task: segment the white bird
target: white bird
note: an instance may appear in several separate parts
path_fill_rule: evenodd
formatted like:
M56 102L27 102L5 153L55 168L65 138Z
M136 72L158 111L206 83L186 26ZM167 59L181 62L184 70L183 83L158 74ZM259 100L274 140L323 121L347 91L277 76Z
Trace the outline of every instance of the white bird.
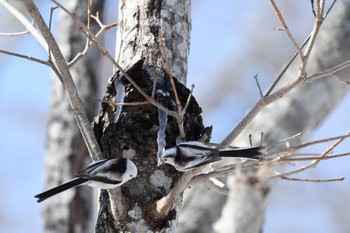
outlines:
M240 158L249 159L253 159L257 160L261 158L263 147L257 146L258 147L242 148L237 148L226 150L220 150L212 148L206 144L196 141L191 141L187 142L183 142L174 147L169 148L164 151L161 157L162 161L175 167L178 171L182 171L182 172L220 160L224 157Z
M63 184L46 191L35 196L37 198L37 202L41 202L48 198L64 191L71 188L84 184L91 186L96 187L103 189L109 189L121 186L123 184L129 180L137 176L137 168L135 164L131 160L123 158L116 158L114 159L109 159L97 161L91 164L87 167L77 172L74 179Z

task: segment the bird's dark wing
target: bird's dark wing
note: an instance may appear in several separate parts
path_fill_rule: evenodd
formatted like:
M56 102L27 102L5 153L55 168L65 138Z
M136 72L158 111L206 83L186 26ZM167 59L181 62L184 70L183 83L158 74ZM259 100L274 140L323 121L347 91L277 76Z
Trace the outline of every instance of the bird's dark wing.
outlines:
M210 157L206 157L208 158L202 158L200 162L197 163L192 165L192 166L186 168L186 170L188 170L202 166L208 164L221 160L221 158L219 157L214 158Z
M100 160L90 164L90 165L83 169L77 172L76 175L78 177L82 175L90 174L97 170L97 169L101 168L101 166L108 160L106 159L102 160Z
M192 151L196 151L198 152L194 154L201 155L203 153L215 153L219 151L216 149L205 146L204 146L205 144L197 142L190 142L186 143L181 143L176 146L184 151L189 151L194 152ZM199 144L194 144L197 143Z
M76 177L84 178L90 180L104 183L113 184L117 184L121 182L122 181L122 177L127 168L127 160L125 159L106 159L108 160L104 160L98 161L90 165L86 168L80 171L76 174Z

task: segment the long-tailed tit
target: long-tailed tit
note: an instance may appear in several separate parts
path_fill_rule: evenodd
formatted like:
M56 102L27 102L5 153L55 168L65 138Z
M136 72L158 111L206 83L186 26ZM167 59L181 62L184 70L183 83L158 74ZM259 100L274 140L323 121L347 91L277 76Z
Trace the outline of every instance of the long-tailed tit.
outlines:
M34 197L37 198L37 202L40 202L48 198L64 191L70 188L83 184L104 189L108 189L118 187L120 186L129 180L137 176L137 167L131 160L123 158L117 158L113 159L109 159L97 161L91 164L84 169L77 172L74 179L56 187L39 194Z
M166 149L162 155L161 158L164 162L173 166L179 171L187 171L194 168L220 160L224 157L242 158L249 159L260 159L263 153L262 151L263 147L238 148L226 150L220 150L212 148L205 144L200 142L194 141L180 143L174 147Z

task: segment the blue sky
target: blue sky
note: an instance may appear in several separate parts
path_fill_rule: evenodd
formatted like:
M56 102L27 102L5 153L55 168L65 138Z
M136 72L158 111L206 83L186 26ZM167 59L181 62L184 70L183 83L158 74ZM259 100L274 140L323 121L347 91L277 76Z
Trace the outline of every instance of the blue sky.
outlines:
M272 37L276 43L288 43L286 37L279 32L272 31L272 27L279 25L267 1L256 3L254 7L222 0L215 4L208 0L193 2L192 10L193 14L190 57L189 62L188 84L196 84L194 95L203 107L205 125L214 125L213 141L219 142L249 109L258 97L257 89L244 87L255 85L251 77L258 73L260 77L272 76L276 74L275 66L280 67L287 61L281 61L281 65L272 60L273 55L266 54L266 60L250 65L248 59L244 58L247 52L252 50L267 37ZM34 201L33 196L43 189L43 174L45 143L45 131L50 94L51 72L47 67L20 59L0 54L0 126L0 183L5 191L0 193L0 209L6 209L6 214L0 213L0 232L18 233L30 228L34 232L42 232L40 213L42 207ZM344 182L326 184L320 183L300 183L279 181L272 194L265 227L266 232L285 232L286 225L290 232L333 232L338 231L335 214L330 206L336 206L333 195L349 194L349 184L346 179ZM215 91L208 80L225 75L225 68L232 60L239 66L249 67L249 70L244 71L241 78L246 83L242 87L245 91L246 101L242 101L235 93L227 93L228 98L213 107L208 105L207 91ZM342 134L348 131L350 98L348 96L315 132L312 138L321 138ZM301 175L304 177L329 178L349 175L348 167L349 157L322 163L316 168ZM45 59L46 55L41 47L28 35L24 39L0 49L6 49ZM300 27L302 19L295 19L291 24L291 30L298 32L298 38L302 39L310 26ZM306 14L310 13L308 4L298 4L293 8L302 7L300 11ZM270 20L262 21L258 14L271 14ZM292 47L288 44L282 54L292 54ZM259 36L251 37L258 22L259 24ZM48 15L48 1L41 5L43 11ZM262 80L263 87L267 87L270 80ZM342 147L341 151L350 151L349 145ZM349 195L345 196L344 202L349 203ZM0 6L0 12L2 15L4 11ZM1 36L0 40L9 40Z

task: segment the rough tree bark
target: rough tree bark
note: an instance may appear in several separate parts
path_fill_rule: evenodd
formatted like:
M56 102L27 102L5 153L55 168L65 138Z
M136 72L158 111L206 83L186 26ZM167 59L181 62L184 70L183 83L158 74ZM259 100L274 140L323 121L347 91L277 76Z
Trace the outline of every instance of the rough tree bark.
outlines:
M181 197L166 216L160 216L156 210L156 201L167 195L176 184L182 174L178 172L172 167L167 165L157 166L157 148L156 139L159 126L157 108L149 104L134 106L124 106L118 121L114 123L115 108L107 103L103 103L100 110L99 116L95 118L94 130L106 158L121 157L132 158L138 168L138 177L124 184L121 188L110 190L102 190L100 194L100 208L95 232L117 232L121 231L134 232L174 232L181 204ZM164 106L172 110L176 110L174 95L170 83L168 74L165 69L164 59L160 49L161 31L163 30L164 43L167 57L171 66L171 74L184 84L186 78L190 23L190 0L164 1L160 0L132 1L119 1L119 24L117 38L117 45L116 60L121 66L150 97L156 79L156 86L155 99ZM198 140L206 131L202 124L201 110L193 97L184 119L184 126L187 140ZM120 72L116 71L114 77L108 85L104 100L109 101L115 101L116 92L114 82L125 86L125 103L145 101L144 97L130 84ZM167 147L174 145L179 133L177 124L172 117L168 117L166 136ZM184 87L181 83L175 80L181 104L184 105L189 94L189 90Z
M261 169L259 173L250 174L230 178L229 185L232 189L226 203L226 197L212 192L205 187L199 186L188 191L185 196L184 207L179 219L179 225L177 232L194 232L208 233L213 231L213 225L218 219L224 206L221 219L215 226L215 232L262 232L269 193L273 186L273 182L269 182ZM299 132L304 134L291 143L295 143L306 140L312 132L340 102L348 91L348 87L330 77L312 82L290 93L281 100L270 105L257 116L255 120L251 123L235 142L236 145L247 145L248 134L264 132L264 142L269 143L285 138ZM337 2L337 6L326 21L317 41L309 66L308 74L324 70L349 59L349 41L350 31L349 20L350 2ZM345 80L349 80L347 73L343 71L336 75ZM286 75L290 79L295 78L295 69Z
M46 166L45 186L48 188L58 185L72 178L76 171L84 167L91 162L90 157L75 120L68 99L67 101L66 91L59 79L54 76L52 86L52 92L47 131ZM96 210L93 204L94 197L92 189L87 187L78 187L80 188L72 189L57 196L44 203L43 215L45 228L45 232L91 232L94 226L94 218L96 215ZM98 89L100 66L99 61L100 55L97 49L91 49L87 56L77 62L70 70L74 79L77 88L85 106L86 112L91 121L96 112L96 104L88 98L95 97ZM72 60L77 53L83 51L86 42L86 38L78 29L74 22L63 11L59 16L59 23L57 31L57 40L61 47L63 54L68 61ZM87 1L71 1L67 0L61 3L78 16L83 22L87 23ZM104 1L93 1L92 12L100 11L100 16L103 12ZM91 24L91 29L96 32L98 26L92 19Z

